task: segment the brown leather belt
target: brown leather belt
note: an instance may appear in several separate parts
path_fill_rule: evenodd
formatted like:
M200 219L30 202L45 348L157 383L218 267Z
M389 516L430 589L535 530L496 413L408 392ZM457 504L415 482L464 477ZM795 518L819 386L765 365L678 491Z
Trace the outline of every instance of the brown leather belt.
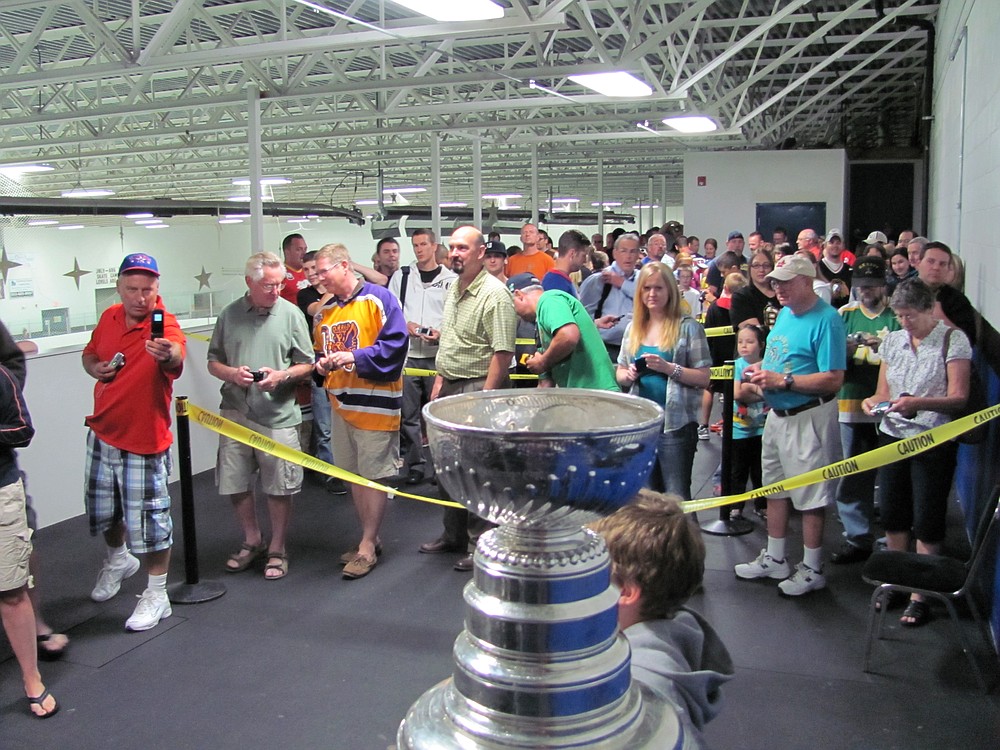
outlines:
M786 410L772 409L771 412L780 417L786 417L795 415L828 402L836 398L836 393L825 395L807 402L791 409Z

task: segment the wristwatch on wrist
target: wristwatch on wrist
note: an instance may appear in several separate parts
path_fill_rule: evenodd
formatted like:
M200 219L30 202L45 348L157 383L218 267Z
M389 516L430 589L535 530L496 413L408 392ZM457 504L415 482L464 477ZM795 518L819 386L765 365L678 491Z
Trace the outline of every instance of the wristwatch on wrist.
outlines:
M794 384L794 379L792 373L787 373L789 374L785 374L783 381L784 381L784 390L791 390Z

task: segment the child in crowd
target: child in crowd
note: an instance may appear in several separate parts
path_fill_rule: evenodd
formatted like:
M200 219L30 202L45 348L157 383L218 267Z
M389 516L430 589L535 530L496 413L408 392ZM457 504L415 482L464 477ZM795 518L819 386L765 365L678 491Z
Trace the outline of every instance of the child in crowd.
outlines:
M38 669L35 614L27 589L32 585L28 561L32 550L31 537L26 514L26 498L14 448L26 446L35 434L19 383L6 367L0 366L0 618L21 672L25 693L31 713L39 719L49 718L58 712L60 706L44 685Z
M730 312L733 293L748 283L746 278L739 270L725 276L722 295L710 304L705 314L705 330L731 326ZM721 380L712 380L709 388L703 392L699 424L699 440L706 440L710 439L710 431L722 432L722 420L709 427L714 395L721 397L723 389ZM735 335L713 336L708 338L713 367L720 367L733 357L735 346ZM720 493L721 467L717 476L712 479L716 494Z
M633 502L590 526L604 537L611 560L613 584L620 590L618 610L619 626L631 646L631 669L633 678L676 709L683 730L693 738L692 746L701 747L700 732L721 710L721 686L733 676L734 666L726 647L708 622L698 613L683 605L701 585L704 572L705 549L700 530L683 512L673 496L642 490Z
M764 403L761 388L743 380L743 374L748 366L761 361L765 345L765 335L762 327L749 323L744 323L737 333L737 352L739 356L734 365L734 402L732 454L732 493L745 492L748 479L754 489L762 487L761 453L763 432L767 409ZM755 502L755 513L766 519L766 498L758 498ZM731 510L731 517L742 516L742 505Z
M683 265L679 263L675 274L682 300L682 310L694 317L697 318L702 314L701 292L693 287L694 271L690 263ZM685 302L688 308L684 310Z

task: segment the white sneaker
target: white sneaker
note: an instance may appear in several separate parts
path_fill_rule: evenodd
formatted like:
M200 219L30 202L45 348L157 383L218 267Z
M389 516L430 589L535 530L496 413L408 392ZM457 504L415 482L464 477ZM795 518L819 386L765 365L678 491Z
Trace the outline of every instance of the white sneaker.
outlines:
M778 584L780 594L788 596L800 596L815 590L823 589L826 585L825 576L819 571L815 571L804 563L798 563L792 576Z
M147 588L139 598L140 600L130 618L126 621L125 628L129 631L144 631L153 628L163 619L172 616L172 611L168 597Z
M760 553L756 559L750 562L734 566L734 572L738 578L750 580L762 578L783 579L788 577L791 571L786 560L776 560L770 556L765 547Z
M697 430L697 436L699 441L708 441L710 438L710 430L708 424L704 425L698 425Z
M100 602L107 601L116 595L119 591L123 580L135 574L140 566L139 560L130 553L127 553L125 563L115 564L106 559L100 572L95 586L91 594L92 601Z

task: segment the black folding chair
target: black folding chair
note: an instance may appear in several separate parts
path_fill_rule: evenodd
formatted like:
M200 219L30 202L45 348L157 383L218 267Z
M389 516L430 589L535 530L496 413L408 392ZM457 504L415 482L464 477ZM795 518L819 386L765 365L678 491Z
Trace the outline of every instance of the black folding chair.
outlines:
M990 690L978 665L960 624L954 601L963 597L992 652L993 648L988 624L980 615L972 594L972 587L979 571L993 546L992 542L1000 529L1000 482L992 489L977 526L970 559L966 562L939 555L927 555L897 551L882 551L874 553L865 564L862 576L865 581L877 586L871 597L863 671L868 672L876 638L880 640L883 624L892 592L903 592L908 596L913 593L941 601L946 607L960 644L970 663L979 685L986 693Z

